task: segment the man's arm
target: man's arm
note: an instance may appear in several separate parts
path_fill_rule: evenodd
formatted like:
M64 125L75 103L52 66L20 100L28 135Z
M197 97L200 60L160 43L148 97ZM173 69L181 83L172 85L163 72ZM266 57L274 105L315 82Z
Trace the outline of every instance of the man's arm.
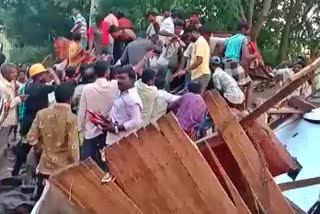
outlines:
M128 64L129 61L128 56L128 46L127 46L124 51L120 59L121 64L122 66Z
M70 125L69 123L67 128L68 136L68 145L70 154L72 159L74 163L78 164L80 160L80 155L79 146L80 148L79 141L77 127L77 119L75 118L71 121Z
M87 105L85 89L85 87L82 92L82 94L80 100L78 114L78 131L82 132L85 128L86 115Z
M141 113L141 109L139 105L137 104L132 105L128 106L127 112L130 118L128 121L123 124L118 125L111 123L106 124L104 128L105 131L114 132L116 132L116 125L117 127L119 132L135 130L141 126L143 121L142 121L141 117L142 117Z
M243 45L242 50L242 59L244 59L250 62L253 60L257 58L258 54L258 53L251 54L249 50L249 47L247 43Z
M40 124L39 112L36 116L36 117L33 122L31 128L28 133L26 137L27 142L32 146L34 146L38 144L39 143L40 135L39 123Z

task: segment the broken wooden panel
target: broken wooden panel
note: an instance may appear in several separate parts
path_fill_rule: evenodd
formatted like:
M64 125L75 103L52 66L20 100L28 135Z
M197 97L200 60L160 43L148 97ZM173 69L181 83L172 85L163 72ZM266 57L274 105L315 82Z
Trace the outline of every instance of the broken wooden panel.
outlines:
M299 109L306 113L309 112L313 111L312 110L317 108L316 106L309 102L301 99L302 98L295 97L293 97L288 100L288 104L292 107Z
M215 174L219 174L223 179L222 183L223 182L228 190L232 199L233 200L236 207L239 212L245 214L249 214L251 213L249 209L241 197L241 196L229 177L220 163L217 157L211 147L207 142L206 145L206 146L211 156L213 166L214 164L215 171L214 170Z
M255 121L249 126L244 128L246 132L256 149L257 149L258 144L261 149L264 157L267 163L269 170L273 176L277 176L291 171L297 170L299 167L297 163L291 156L281 143L267 124L261 123Z
M287 97L304 83L314 77L314 71L320 64L320 58L318 58L312 63L306 67L301 70L288 85L285 86L274 95L248 115L248 116L241 121L242 126L249 126L253 121L259 117L269 109Z
M319 185L320 183L320 177L316 177L314 178L310 178L297 181L290 182L279 184L280 189L283 191L294 190L292 189L302 188L310 186Z
M114 181L107 184L101 184L101 180L103 176L103 172L98 167L91 159L88 163L82 163L78 166L72 166L57 174L50 177L50 183L58 188L69 198L69 202L77 206L82 213L93 213L102 214L106 212L124 214L143 214L138 208L120 189Z
M239 213L210 168L195 146L186 136L181 140L170 125L176 126L185 135L179 126L176 120L170 121L171 116L162 117L159 122L160 132L152 126L137 131L138 136L132 135L120 141L120 143L111 146L106 149L106 156L112 171L124 192L135 202L144 213L211 213ZM167 127L163 130L164 125Z
M279 188L275 183L265 163L255 148L238 121L234 117L227 104L217 91L205 94L205 99L211 115L220 133L235 159L243 175L248 182L253 191L264 210L268 213L293 213L293 210L283 196Z

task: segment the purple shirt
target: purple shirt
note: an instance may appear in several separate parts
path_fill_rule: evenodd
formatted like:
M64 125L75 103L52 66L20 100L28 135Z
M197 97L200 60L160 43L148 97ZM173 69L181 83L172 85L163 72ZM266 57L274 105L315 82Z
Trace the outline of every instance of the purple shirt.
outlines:
M205 114L207 110L206 104L201 96L201 95L196 94L192 93L188 93L179 98L174 104L173 102L172 108L178 120L180 125L183 129L183 130L189 134L191 130L199 126L200 124L204 119Z

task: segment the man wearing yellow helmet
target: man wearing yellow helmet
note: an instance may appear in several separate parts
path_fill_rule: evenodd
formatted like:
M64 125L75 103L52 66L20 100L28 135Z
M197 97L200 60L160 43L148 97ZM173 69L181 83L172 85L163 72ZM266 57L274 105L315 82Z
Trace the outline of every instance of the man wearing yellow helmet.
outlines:
M38 111L48 107L49 103L48 99L48 95L54 91L57 85L60 85L60 80L54 70L50 68L46 69L43 64L33 64L29 69L29 73L30 81L27 82L25 88L25 94L30 96L25 104L25 111L21 123L20 134L23 139L29 131ZM21 140L18 147L16 161L12 175L18 175L20 170L21 166L26 160L27 155L31 148L28 144L22 142ZM53 79L55 84L51 85L47 85L50 74Z

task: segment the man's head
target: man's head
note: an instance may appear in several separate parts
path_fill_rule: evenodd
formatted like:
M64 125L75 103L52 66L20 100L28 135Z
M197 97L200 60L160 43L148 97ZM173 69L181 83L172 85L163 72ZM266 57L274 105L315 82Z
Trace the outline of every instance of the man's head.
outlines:
M185 24L183 20L179 19L174 22L175 26L175 34L179 36L183 33Z
M154 84L156 73L154 70L148 68L144 70L142 75L142 79L141 79L143 83L149 85L149 86L153 86Z
M30 78L31 78L35 81L40 81L38 82L46 83L48 79L49 74L48 74L47 70L42 64L38 63L33 65L29 68L29 74Z
M76 16L79 14L79 10L77 8L73 8L72 11L73 15Z
M153 11L149 11L146 15L147 20L151 23L152 23L156 21L156 18L157 14Z
M192 83L191 81L188 85L188 91L191 93L197 94L201 94L201 87L200 83L192 81Z
M118 84L120 91L125 91L133 87L136 80L136 73L134 69L130 66L124 66L123 68L118 71L118 75L117 76L118 80Z
M96 77L94 69L94 65L90 64L86 64L88 65L82 65L80 68L80 72L82 77L81 82L82 84L86 84L94 82Z
M245 35L249 35L250 27L249 23L246 21L240 21L239 24L238 29L241 34Z
M155 81L155 83L154 83L157 88L157 89L161 90L165 88L165 79L163 78L156 78Z
M118 74L121 69L122 69L121 65L117 65L119 66L114 66L110 68L110 79L113 80L117 80L118 78Z
M17 69L14 65L8 64L3 64L1 67L1 73L4 78L8 81L10 82L17 79Z
M70 78L68 79L73 78L74 78L76 73L76 68L72 66L69 66L65 71L66 78Z
M191 34L185 33L181 36L181 40L186 44L187 47L191 42Z
M0 67L6 60L6 56L2 53L0 53Z
M74 85L72 83L68 82L66 82L56 87L55 92L54 90L55 99L57 103L65 103L70 104L72 103L72 99L74 91Z
M191 24L198 24L200 20L200 17L198 12L195 11L191 13L190 20Z
M216 68L220 67L221 65L221 58L217 56L213 56L210 60L210 69L214 72Z
M105 17L102 15L98 15L98 17L97 15L95 19L96 25L96 26L100 26L102 22L103 22Z
M176 20L180 19L181 15L181 12L177 10L173 9L175 10L172 10L171 15L172 19L175 20Z
M81 34L80 33L76 33L72 35L72 40L79 43L81 40Z
M157 44L159 40L159 35L158 34L154 34L149 37L150 40L153 44Z
M95 73L97 78L105 78L109 79L110 70L109 69L109 64L103 61L100 61L96 62L96 63L94 67Z
M200 30L194 26L192 26L190 27L191 33L191 38L192 42L196 42L197 40L201 35Z
M299 72L306 66L306 62L303 60L299 60L299 58L295 65L293 69L294 73L298 73Z
M27 77L26 72L26 68L22 67L18 69L18 75L17 80L22 83L25 82Z

